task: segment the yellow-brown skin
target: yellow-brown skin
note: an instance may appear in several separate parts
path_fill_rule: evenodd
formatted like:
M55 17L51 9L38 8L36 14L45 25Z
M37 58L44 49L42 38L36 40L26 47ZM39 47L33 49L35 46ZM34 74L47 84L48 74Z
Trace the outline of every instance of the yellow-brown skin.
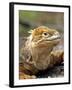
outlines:
M52 51L55 46L59 43L60 39L60 35L58 31L53 29L52 29L42 26L39 27L31 31L31 34L28 38L27 43L26 41L26 45L24 48L23 47L21 52L24 53L21 55L24 55L23 58L24 56L23 61L23 66L25 73L28 69L29 73L28 71L27 74L35 74L40 70L44 70L48 68L50 68L57 64L61 63L63 60L63 50L55 51L54 52ZM24 50L28 50L28 54L29 54L28 58L24 58L26 57L24 52L27 52ZM32 76L31 77L32 79Z

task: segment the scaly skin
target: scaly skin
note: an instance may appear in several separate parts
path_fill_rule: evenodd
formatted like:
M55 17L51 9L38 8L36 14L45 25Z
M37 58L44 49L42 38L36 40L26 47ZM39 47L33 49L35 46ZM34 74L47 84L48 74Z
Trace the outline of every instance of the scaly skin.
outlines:
M60 41L60 35L58 31L53 29L52 29L42 26L39 27L33 30L31 30L31 34L28 38L28 39L25 44L25 45L20 51L20 58L22 61L22 63L20 71L23 70L24 73L23 78L21 75L23 74L20 74L20 79L25 78L23 79L32 78L36 78L36 77L32 75L34 75L41 70L46 70L48 68L54 67L54 65L59 64L62 62L63 62L63 58L64 52L63 50L59 50L53 51L53 49Z

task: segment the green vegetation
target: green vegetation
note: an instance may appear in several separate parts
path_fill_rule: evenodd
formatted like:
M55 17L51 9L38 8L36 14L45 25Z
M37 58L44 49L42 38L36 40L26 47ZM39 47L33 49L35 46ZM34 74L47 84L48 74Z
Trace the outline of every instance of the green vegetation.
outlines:
M28 34L29 36L28 31L35 28L39 26L45 26L59 30L61 32L63 32L64 26L64 13L58 12L46 12L34 11L30 11L20 10L19 13L19 33L20 37L24 36L28 36Z

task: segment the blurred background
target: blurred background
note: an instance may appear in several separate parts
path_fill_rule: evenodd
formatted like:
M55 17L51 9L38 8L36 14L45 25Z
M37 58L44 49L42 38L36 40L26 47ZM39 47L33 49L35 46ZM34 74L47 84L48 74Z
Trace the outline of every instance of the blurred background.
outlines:
M34 11L30 11L20 10L19 13L19 33L20 37L24 37L23 36L25 37L29 35L28 31L32 29L37 28L39 26L46 26L50 28L56 29L62 33L63 33L64 29L64 13L62 12L63 13L59 12L48 12Z

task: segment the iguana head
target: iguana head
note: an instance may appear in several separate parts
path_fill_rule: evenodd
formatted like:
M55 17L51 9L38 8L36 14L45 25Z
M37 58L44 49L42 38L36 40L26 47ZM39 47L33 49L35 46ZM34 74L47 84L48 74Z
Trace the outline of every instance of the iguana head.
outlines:
M34 63L34 65L37 69L42 70L46 69L50 64L50 54L54 46L58 44L60 40L60 35L58 31L53 29L48 28L43 26L41 26L33 30L32 31L32 32L29 38L30 38L30 40L29 44L31 49L30 49L32 57L32 59Z
M52 47L56 45L56 43L57 45L60 39L60 35L58 31L57 30L48 28L44 26L41 26L37 28L33 30L32 29L32 33L30 37L31 37L32 47L40 47L38 48L42 47L46 47L49 46L47 47L51 46Z

